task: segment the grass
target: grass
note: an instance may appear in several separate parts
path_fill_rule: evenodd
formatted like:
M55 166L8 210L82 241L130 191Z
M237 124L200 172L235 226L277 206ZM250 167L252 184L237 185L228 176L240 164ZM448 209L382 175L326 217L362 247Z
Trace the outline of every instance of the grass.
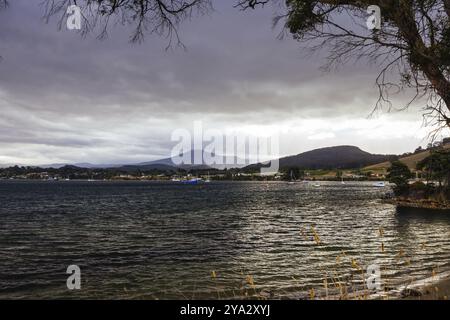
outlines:
M332 266L320 271L323 275L322 279L318 281L318 285L303 285L307 281L295 276L290 277L293 285L289 291L279 290L272 292L268 290L262 285L258 283L258 277L243 269L236 278L240 279L234 287L224 287L221 283L226 280L229 274L226 270L210 270L209 278L213 289L208 299L231 299L244 300L249 299L256 300L283 299L287 298L317 300L366 300L374 298L373 294L378 293L377 299L397 299L403 297L393 294L394 289L400 285L388 275L395 269L402 268L405 275L411 264L412 254L401 248L395 250L386 245L385 229L381 226L374 230L379 242L379 255L383 257L385 261L393 261L389 263L380 264L382 285L381 290L377 292L368 290L365 284L367 277L363 260L344 251L338 252ZM411 278L403 281L404 291L409 294L404 299L447 299L450 294L450 279L444 283L426 285L421 288L420 297L417 289L410 286L418 279ZM311 246L318 248L324 245L324 241L322 240L318 231L313 226L308 230L301 228L298 235L309 241ZM196 295L196 285L191 293L176 289L182 299L187 299L205 298ZM428 275L432 278L436 278L440 271L438 267L433 267ZM124 298L137 298L131 291L124 287ZM418 243L417 248L426 253L427 247L425 243ZM151 295L152 300L158 298Z
M397 299L401 297L393 294L395 287L399 285L389 278L390 265L381 265L382 275L382 287L379 292L371 291L364 285L367 278L366 271L360 259L343 251L336 256L335 267L330 270L323 270L322 286L303 286L300 278L292 277L294 284L303 295L301 298L315 300L319 299L332 300L346 300L350 299L361 300L373 299L374 292L378 294L378 299ZM255 299L259 300L274 299L281 299L292 296L292 292L286 292L280 291L275 294L268 292L258 285L257 280L253 275L242 271L242 282L239 288L228 290L221 289L216 285L217 296L220 300L221 298L244 299ZM412 257L403 249L394 252L391 248L386 248L384 236L385 232L383 227L379 227L376 231L380 242L380 254L397 262L396 266L403 266L406 272L411 263ZM419 291L416 289L411 289L410 286L416 279L409 279L403 291L409 295L406 299L448 299L448 294L437 285L430 286L422 288L421 296L417 296ZM310 233L300 228L299 236L305 237L310 240L312 245L319 246L323 244L319 234L315 228L311 227ZM211 277L216 283L220 273L216 271L211 271ZM438 268L434 267L430 272L430 277L435 277L439 272ZM423 243L418 245L420 249L425 249L425 244ZM233 291L232 296L226 294ZM348 272L342 272L347 268ZM447 288L450 288L450 280Z
M398 159L402 162L408 166L410 170L415 170L416 168L417 163L424 159L430 155L430 152L431 151L427 150L416 154L414 154ZM385 162L365 167L362 171L371 171L375 173L385 173L390 166L390 161ZM450 149L450 144L447 144L442 147L445 149Z

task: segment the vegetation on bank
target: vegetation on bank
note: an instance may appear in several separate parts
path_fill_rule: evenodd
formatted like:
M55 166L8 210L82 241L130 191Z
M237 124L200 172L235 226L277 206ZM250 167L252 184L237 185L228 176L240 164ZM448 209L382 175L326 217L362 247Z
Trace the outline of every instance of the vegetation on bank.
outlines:
M425 182L420 181L410 182L414 175L406 164L399 161L392 162L387 175L388 180L395 185L393 189L396 199L397 204L401 206L407 206L438 209L450 209L450 150L439 149L431 152L430 155L419 162L416 167L420 171L422 176L426 179Z

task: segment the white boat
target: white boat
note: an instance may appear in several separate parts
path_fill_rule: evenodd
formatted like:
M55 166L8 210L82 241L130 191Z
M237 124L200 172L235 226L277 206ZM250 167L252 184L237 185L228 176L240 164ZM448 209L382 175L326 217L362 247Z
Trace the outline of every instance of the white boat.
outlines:
M375 187L385 187L385 182L383 181L379 182L377 182L372 185Z

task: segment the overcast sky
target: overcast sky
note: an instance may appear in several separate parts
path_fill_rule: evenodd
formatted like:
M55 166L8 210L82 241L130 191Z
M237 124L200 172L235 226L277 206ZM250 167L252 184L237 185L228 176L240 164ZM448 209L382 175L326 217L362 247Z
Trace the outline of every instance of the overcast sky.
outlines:
M168 41L155 35L147 35L143 44L129 44L130 29L118 27L112 29L109 38L100 41L92 34L83 39L77 32L57 28L57 21L43 22L40 0L15 0L7 10L0 13L0 54L3 58L0 64L0 164L36 164L68 162L115 163L131 163L151 160L169 155L174 143L170 141L172 131L179 128L192 129L193 121L202 120L205 128L224 129L237 128L256 135L274 131L281 132L281 155L295 154L315 148L337 145L355 145L373 153L404 153L428 142L420 113L417 109L396 113L380 113L368 119L378 96L374 83L376 69L364 64L348 65L335 72L324 73L318 69L324 63L323 56L307 57L300 44L288 37L282 40L276 39L280 30L271 28L275 10L269 6L259 10L242 12L232 7L233 1L223 1L211 15L196 17L180 26L180 36L187 49L164 50Z

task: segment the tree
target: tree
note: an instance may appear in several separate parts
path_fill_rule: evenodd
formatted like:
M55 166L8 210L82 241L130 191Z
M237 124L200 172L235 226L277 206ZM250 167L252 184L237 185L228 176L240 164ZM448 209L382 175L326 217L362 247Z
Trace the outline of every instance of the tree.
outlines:
M284 177L285 180L296 180L300 179L300 180L304 179L305 174L304 170L297 167L291 167L289 168L288 168Z
M402 195L408 192L408 180L414 177L408 166L400 161L395 161L391 162L391 166L388 170L387 178L390 182L395 184L394 191L395 195Z
M417 168L421 170L425 170L427 173L428 179L434 179L438 181L440 189L443 186L448 187L450 182L450 151L446 150L437 150L431 152L430 156L424 159L417 164Z
M442 127L450 127L450 0L286 0L286 11L277 17L275 21L284 21L286 29L299 41L311 43L313 50L329 47L328 63L326 68L353 60L367 59L380 64L380 71L375 80L379 90L379 98L376 106L381 107L386 104L391 108L390 94L401 91L405 88L413 88L415 93L405 108L418 99L426 97L428 101L425 111L427 118ZM367 8L373 4L381 8L381 26L379 30L368 31L364 23L367 18ZM242 0L239 4L244 9L266 4L270 0ZM344 19L339 18L343 16L349 16L352 20L351 25ZM393 79L388 79L391 71L398 76Z
M420 145L419 147L415 149L414 154L417 153L423 152L424 150Z

